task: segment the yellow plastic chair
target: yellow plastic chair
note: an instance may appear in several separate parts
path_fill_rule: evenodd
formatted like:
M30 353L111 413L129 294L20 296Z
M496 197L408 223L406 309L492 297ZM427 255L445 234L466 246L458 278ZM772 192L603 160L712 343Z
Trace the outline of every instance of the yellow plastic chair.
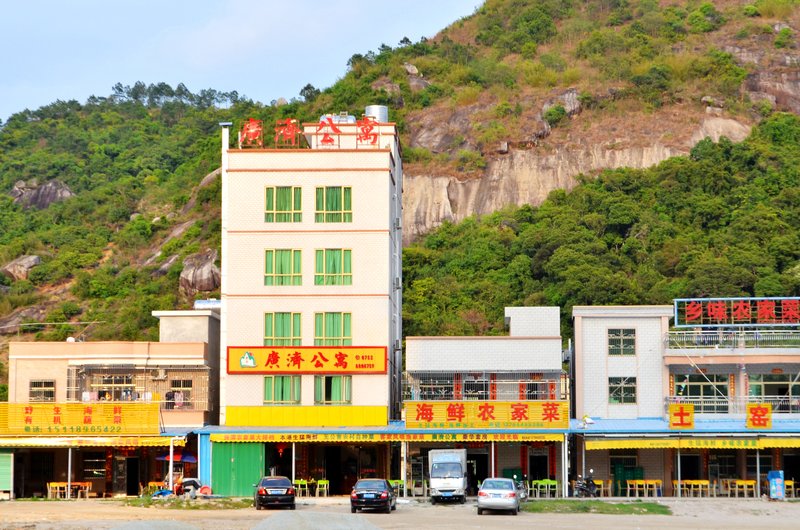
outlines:
M325 497L329 496L329 480L325 479L321 479L317 481L316 494L318 498L323 492Z
M308 484L307 480L303 479L297 479L294 484L297 491L297 496L308 496Z
M527 490L528 497L532 498L536 496L538 496L538 480L530 480L528 484Z
M395 496L399 496L402 494L403 490L403 480L398 479L394 479L388 481L390 485L393 489L395 493Z
M794 480L787 480L784 482L785 486L785 496L788 498L794 498L795 496L795 484Z

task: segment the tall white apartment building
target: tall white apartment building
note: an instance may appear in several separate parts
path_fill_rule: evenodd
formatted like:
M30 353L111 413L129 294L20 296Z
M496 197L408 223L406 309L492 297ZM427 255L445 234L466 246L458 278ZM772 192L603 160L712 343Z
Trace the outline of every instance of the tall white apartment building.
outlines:
M242 124L238 145L231 148L228 123L222 129L221 343L220 430L200 437L216 468L237 455L251 467L257 460L255 478L270 471L313 479L329 478L332 492L345 491L352 479L370 469L384 471L389 461L388 444L345 445L359 429L366 429L359 441L367 441L375 429L388 427L390 419L399 418L402 322L401 263L402 166L397 131L385 107L372 106L362 118L330 114L301 126L289 118L269 127L254 120ZM250 488L252 476L236 484L212 472L208 479L230 493Z

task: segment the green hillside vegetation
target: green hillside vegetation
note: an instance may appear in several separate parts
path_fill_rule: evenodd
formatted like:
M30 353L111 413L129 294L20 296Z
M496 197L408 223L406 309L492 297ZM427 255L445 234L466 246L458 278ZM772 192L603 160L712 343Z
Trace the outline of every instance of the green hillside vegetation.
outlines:
M675 297L764 296L797 296L800 291L800 119L795 115L778 114L763 122L744 143L734 144L723 138L718 144L707 139L699 143L688 157L676 157L648 170L608 170L595 179L587 178L571 192L556 191L539 207L510 208L479 219L473 217L459 224L446 224L404 250L404 332L409 336L443 335L504 334L503 313L505 306L534 305L560 306L567 337L573 305L670 304Z
M366 104L387 104L401 131L406 161L418 166L435 163L455 171L476 171L485 166L483 147L525 132L535 102L554 88L578 87L585 107L625 118L620 98L636 109L653 109L709 94L726 100L726 112L752 112L752 104L737 94L747 71L714 43L757 38L776 48L796 45L791 33L774 33L770 22L796 16L797 0L759 0L743 6L740 2L677 2L665 8L656 0L555 1L489 0L471 16L458 21L433 39L379 46L378 51L353 54L341 79L324 90L308 84L289 102L258 103L238 94L205 89L194 95L183 85L152 84L116 85L109 96L56 103L12 115L0 128L0 264L31 253L43 258L28 280L12 282L0 275L0 316L38 305L47 311L34 322L100 321L88 328L77 325L29 327L38 340L60 340L79 332L89 339L154 340L159 329L151 310L188 307L191 302L177 289L183 256L219 246L220 181L200 189L199 182L219 166L219 121L233 121L235 131L247 117L263 119L266 127L286 117L315 122L322 113L345 111L359 116ZM651 171L615 171L586 182L573 193L557 193L541 208L526 207L439 229L406 252L406 332L412 334L500 333L503 305L549 303L569 308L574 303L653 303L696 294L787 294L796 293L797 157L783 136L797 133L794 118L777 115L741 146L700 144L692 158L670 161ZM481 109L447 152L435 153L409 145L410 131L425 111L476 104ZM64 183L76 196L40 211L19 207L6 195L18 181L43 183L54 180ZM413 90L404 63L414 63L429 86ZM545 118L558 128L571 126L557 106ZM172 229L185 221L193 224L182 236L166 241ZM180 257L163 275L157 270L171 254ZM761 103L756 110L767 116L773 109ZM152 266L142 264L160 251ZM613 87L614 101L602 97Z

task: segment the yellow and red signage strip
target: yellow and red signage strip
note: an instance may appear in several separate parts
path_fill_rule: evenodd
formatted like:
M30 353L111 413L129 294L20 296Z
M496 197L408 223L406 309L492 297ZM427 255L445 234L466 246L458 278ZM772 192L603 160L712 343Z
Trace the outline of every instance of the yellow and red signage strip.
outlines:
M243 443L294 442L373 442L377 443L402 441L413 442L519 442L523 441L544 442L564 442L564 434L494 433L458 433L451 433L223 433L210 434L211 442Z
M383 374L387 372L387 347L329 346L282 346L278 347L272 346L238 347L230 346L227 351L227 374Z
M160 434L159 421L159 403L129 403L115 402L113 403L0 403L0 435L52 436L57 435L63 436L156 435Z
M416 401L404 403L406 424L407 428L444 429L498 428L507 429L569 429L569 405L567 401Z

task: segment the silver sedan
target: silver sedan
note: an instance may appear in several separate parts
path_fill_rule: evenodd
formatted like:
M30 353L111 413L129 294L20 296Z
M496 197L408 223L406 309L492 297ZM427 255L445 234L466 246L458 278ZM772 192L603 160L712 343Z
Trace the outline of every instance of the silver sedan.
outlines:
M485 510L504 510L508 511L513 515L517 515L520 509L520 499L517 493L516 485L512 479L491 477L484 480L478 492L477 511L478 515L482 515Z

